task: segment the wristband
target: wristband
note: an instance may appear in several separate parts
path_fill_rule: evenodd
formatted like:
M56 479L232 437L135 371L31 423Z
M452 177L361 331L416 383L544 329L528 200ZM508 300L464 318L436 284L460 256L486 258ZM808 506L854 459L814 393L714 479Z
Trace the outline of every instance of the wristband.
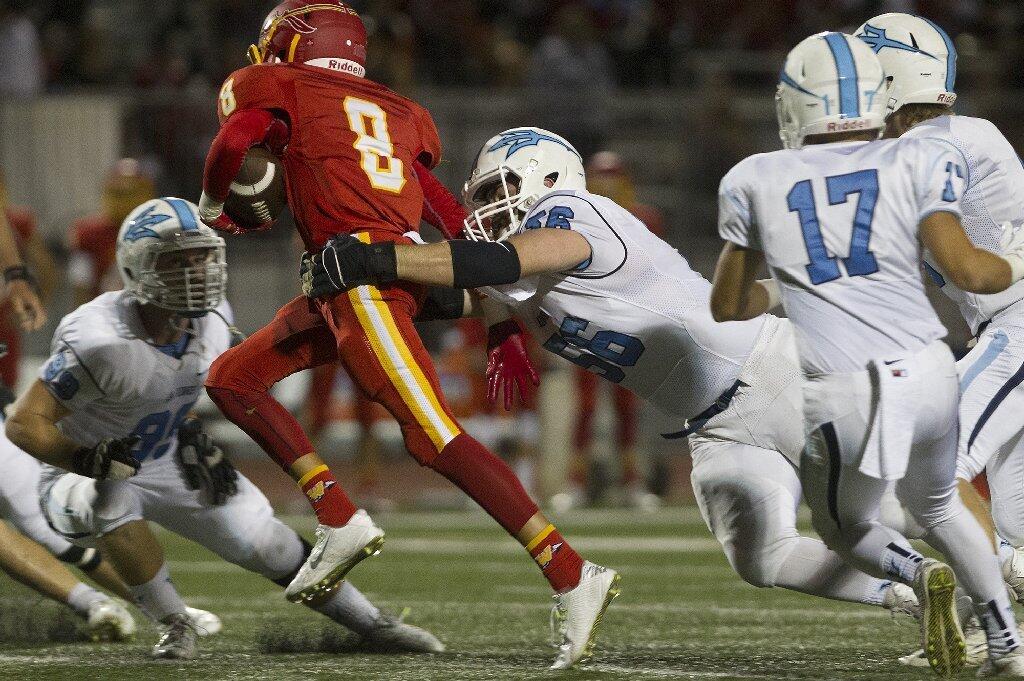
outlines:
M365 265L368 276L375 284L387 284L398 280L395 242L378 242L366 245Z
M22 280L34 285L35 281L28 268L24 265L17 265L6 268L3 273L5 283L10 283L16 280Z

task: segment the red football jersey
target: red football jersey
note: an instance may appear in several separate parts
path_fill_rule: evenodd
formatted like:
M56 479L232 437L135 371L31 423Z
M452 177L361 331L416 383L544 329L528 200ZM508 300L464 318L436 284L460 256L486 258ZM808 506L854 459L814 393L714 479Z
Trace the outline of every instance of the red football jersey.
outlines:
M21 352L21 332L13 313L13 308L9 301L3 299L0 303L0 341L7 344L7 355L0 358L0 382L12 387L16 385ZM23 243L32 236L36 229L36 219L31 210L26 208L8 206L5 211L7 221L11 227L20 248Z
M440 158L440 140L430 114L419 105L374 82L334 71L305 65L280 63L253 65L234 72L225 82L220 93L218 110L222 124L235 110L266 109L287 120L290 130L290 139L283 154L288 200L306 249L319 248L334 235L373 228L401 234L418 229L423 209L423 193L412 171L415 159L432 169Z
M101 212L77 220L72 224L69 241L72 252L71 277L73 285L90 288L93 297L109 290L115 290L120 287L120 280L115 268L117 235L120 227Z

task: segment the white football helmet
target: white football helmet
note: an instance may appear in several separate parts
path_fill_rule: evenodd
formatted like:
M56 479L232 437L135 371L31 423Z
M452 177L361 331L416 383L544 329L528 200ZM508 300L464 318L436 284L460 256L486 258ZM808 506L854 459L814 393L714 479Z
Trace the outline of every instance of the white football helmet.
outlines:
M887 75L892 81L888 102L888 113L896 112L903 104L924 103L952 106L957 98L954 91L957 54L951 39L938 25L924 18L904 13L886 13L870 19L857 29L856 36L866 43L877 55Z
M800 149L808 135L874 130L881 134L884 122L888 83L879 60L867 45L853 36L834 32L824 32L806 38L788 53L775 97L781 138L786 148Z
M126 290L140 303L149 304L190 317L202 316L218 307L224 298L227 278L224 240L200 221L196 204L178 198L166 197L148 201L135 208L122 223L117 240L116 261Z
M560 136L540 128L526 127L507 130L489 139L483 146L463 190L463 200L471 212L465 223L465 232L468 238L477 241L501 241L520 231L522 220L536 202L549 193L559 190L581 190L586 188L585 172L581 156L572 145Z

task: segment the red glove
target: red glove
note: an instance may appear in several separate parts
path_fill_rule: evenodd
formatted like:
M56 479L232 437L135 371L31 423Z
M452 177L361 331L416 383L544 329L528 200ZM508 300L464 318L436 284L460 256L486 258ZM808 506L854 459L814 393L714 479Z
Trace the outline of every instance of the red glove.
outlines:
M524 404L530 392L528 382L535 386L539 386L539 376L526 351L522 336L523 332L518 322L509 319L489 327L487 348L488 356L486 375L488 384L487 395L488 402L492 405L496 404L499 390L503 386L505 411L510 411L514 400L514 387L518 386L521 399Z
M274 225L274 221L265 222L254 228L245 228L240 225L228 214L224 210L224 203L212 199L203 191L199 204L199 213L201 221L213 229L234 235L238 235L270 229Z

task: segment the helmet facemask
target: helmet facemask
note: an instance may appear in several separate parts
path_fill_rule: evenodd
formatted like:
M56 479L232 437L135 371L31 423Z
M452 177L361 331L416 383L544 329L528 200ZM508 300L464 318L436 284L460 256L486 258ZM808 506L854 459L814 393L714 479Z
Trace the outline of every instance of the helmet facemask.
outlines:
M499 165L496 169L473 180L472 184L467 183L464 193L465 204L473 211L464 222L465 232L470 240L501 242L519 232L522 220L535 201L535 197L524 195L521 191L524 179L507 166ZM532 164L527 170L527 175L534 170L536 164Z
M799 127L792 113L790 102L784 91L785 85L779 84L775 97L776 111L779 130L779 135L785 149L799 149L803 145L799 133Z
M129 277L133 280L132 293L140 303L148 304L189 317L200 317L217 308L224 299L227 279L225 249L224 242L220 237L208 235L183 235L179 239L152 244L147 247L138 271L129 273Z

